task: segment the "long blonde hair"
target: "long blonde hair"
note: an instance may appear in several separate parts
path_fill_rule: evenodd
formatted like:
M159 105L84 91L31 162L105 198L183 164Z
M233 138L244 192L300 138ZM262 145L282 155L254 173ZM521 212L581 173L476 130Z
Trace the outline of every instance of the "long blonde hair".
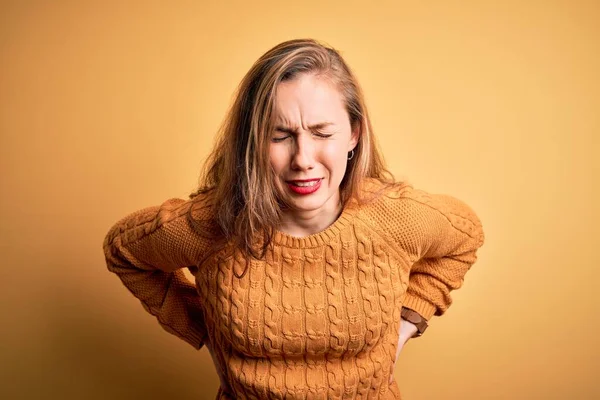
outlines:
M359 139L340 186L340 196L343 206L351 197L361 202L360 185L363 178L374 178L387 185L394 185L394 178L385 167L383 159L377 148L363 94L355 76L338 51L313 39L296 39L281 43L270 49L256 61L237 88L235 99L220 128L217 141L205 164L199 180L199 188L188 197L211 192L213 208L212 214L223 240L227 242L233 241L234 248L240 250L246 257L262 258L274 234L282 212L268 155L270 139L274 125L273 115L276 87L281 82L294 80L300 74L310 73L328 78L337 86L344 98L352 129L359 131Z

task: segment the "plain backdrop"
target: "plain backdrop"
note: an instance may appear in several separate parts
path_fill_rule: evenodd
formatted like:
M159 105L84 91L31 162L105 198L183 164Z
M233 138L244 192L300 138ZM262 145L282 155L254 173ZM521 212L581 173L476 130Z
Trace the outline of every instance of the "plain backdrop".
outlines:
M195 187L200 169L241 78L260 55L283 40L306 37L319 39L341 50L362 84L381 149L392 172L423 190L453 195L471 205L483 222L487 240L446 315L433 319L424 337L407 342L394 375L406 400L470 399L600 399L599 293L599 217L600 51L600 3L592 1L434 1L430 2L278 1L107 1L2 1L0 5L0 249L2 253L0 288L0 397L4 399L214 399L219 381L206 348L199 351L164 331L106 268L101 245L108 228L124 215L172 197L185 198Z

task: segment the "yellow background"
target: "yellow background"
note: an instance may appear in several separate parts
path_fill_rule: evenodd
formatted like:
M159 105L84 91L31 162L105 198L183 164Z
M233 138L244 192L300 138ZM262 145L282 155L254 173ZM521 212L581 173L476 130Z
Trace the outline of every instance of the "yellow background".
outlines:
M471 399L600 399L599 299L598 139L600 124L599 2L567 1L490 2L476 1L331 2L323 0L297 2L3 1L0 7L0 135L2 277L0 281L1 329L0 397L4 399L213 399L217 390L217 375L206 350L197 351L163 330L105 267L101 243L110 226L125 214L172 197L184 197L195 188L198 172L240 79L262 53L281 41L301 37L315 37L340 49L362 83L377 135L392 172L427 191L452 194L472 206L483 221L487 240L447 315L434 319L424 337L407 342L395 374L406 400Z

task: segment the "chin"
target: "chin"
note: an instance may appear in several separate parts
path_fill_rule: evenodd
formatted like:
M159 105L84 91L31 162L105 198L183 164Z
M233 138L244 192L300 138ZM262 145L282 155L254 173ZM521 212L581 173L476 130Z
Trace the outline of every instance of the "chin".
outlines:
M293 198L295 197L290 198L290 204L294 210L299 211L315 211L320 209L325 206L329 198L329 197L322 195L318 196L311 198Z
M315 211L323 207L324 203L325 202L292 202L293 210L298 211Z

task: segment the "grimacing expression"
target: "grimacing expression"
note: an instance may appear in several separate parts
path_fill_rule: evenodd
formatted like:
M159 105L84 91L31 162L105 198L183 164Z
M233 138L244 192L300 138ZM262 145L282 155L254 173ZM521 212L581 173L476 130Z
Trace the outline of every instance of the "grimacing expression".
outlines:
M334 209L339 200L339 187L345 174L348 160L348 153L356 146L358 139L358 131L353 133L343 97L337 88L326 78L304 73L292 80L278 83L275 96L275 128L270 139L269 152L270 163L275 173L275 181L281 195L293 211L300 212Z

